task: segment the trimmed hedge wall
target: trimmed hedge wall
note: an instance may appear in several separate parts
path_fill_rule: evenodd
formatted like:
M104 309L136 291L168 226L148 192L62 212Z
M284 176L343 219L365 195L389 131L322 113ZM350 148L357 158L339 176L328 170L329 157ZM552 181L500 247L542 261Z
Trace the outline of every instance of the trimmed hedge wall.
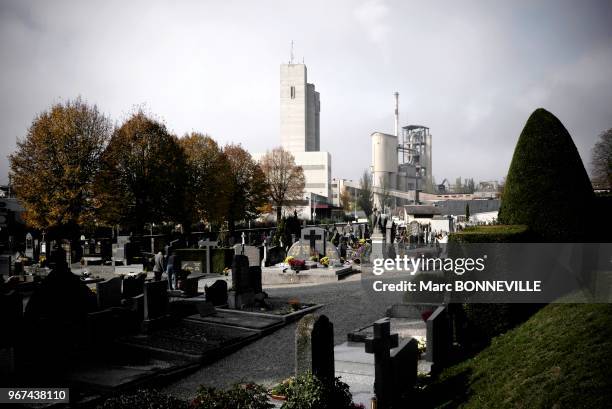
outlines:
M489 226L477 226L469 227L460 232L453 233L449 235L449 242L462 243L516 243L533 241L535 235L530 230L527 225L491 225Z
M532 304L463 304L465 323L464 332L467 337L468 349L477 351L488 345L493 338L509 330L528 319L531 315L538 311L541 306ZM460 232L454 233L449 236L449 254L453 253L452 243L464 244L471 243L526 243L539 241L537 236L525 225L492 225L490 226L476 226L467 228ZM458 251L462 246L457 246Z

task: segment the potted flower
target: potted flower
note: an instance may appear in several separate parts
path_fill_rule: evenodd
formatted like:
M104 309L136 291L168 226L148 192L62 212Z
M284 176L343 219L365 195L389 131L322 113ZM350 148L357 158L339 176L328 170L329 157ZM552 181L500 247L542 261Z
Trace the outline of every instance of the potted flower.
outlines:
M295 258L291 258L288 262L288 263L292 269L293 270L297 273L301 270L305 269L305 261L300 259Z
M327 267L329 266L329 261L330 263L329 257L325 256L326 257L321 258L319 262L324 266Z
M294 377L289 377L281 382L270 389L269 394L272 399L283 401L287 399L287 391L291 388L294 381Z

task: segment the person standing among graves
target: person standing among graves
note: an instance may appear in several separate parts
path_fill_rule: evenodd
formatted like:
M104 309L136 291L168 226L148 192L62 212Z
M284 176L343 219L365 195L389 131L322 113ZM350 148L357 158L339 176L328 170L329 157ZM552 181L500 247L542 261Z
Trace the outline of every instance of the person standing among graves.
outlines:
M176 286L176 274L180 267L180 262L179 258L174 251L173 251L168 258L166 269L168 284L170 290L174 290Z
M164 270L164 258L163 254L160 250L154 257L154 264L153 269L154 277L155 281L160 281L162 277L162 274Z

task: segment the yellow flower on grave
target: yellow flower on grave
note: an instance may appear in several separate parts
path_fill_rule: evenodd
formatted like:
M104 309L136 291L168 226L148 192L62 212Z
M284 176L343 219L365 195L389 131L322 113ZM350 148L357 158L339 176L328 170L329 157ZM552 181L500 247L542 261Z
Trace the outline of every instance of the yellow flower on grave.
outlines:
M288 256L284 261L284 263L289 264L291 260L292 260L296 257L290 256Z

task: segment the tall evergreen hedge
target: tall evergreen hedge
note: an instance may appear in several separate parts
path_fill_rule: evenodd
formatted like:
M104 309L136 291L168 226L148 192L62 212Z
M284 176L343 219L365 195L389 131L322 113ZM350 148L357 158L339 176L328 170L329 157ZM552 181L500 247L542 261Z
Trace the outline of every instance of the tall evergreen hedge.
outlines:
M569 133L560 121L551 113L540 107L531 114L522 131L515 149L507 177L498 220L504 224L517 224L528 225L531 230L545 240L553 242L558 241L579 241L586 238L587 228L584 222L584 216L590 214L590 209L593 205L593 193L590 181L576 147Z

